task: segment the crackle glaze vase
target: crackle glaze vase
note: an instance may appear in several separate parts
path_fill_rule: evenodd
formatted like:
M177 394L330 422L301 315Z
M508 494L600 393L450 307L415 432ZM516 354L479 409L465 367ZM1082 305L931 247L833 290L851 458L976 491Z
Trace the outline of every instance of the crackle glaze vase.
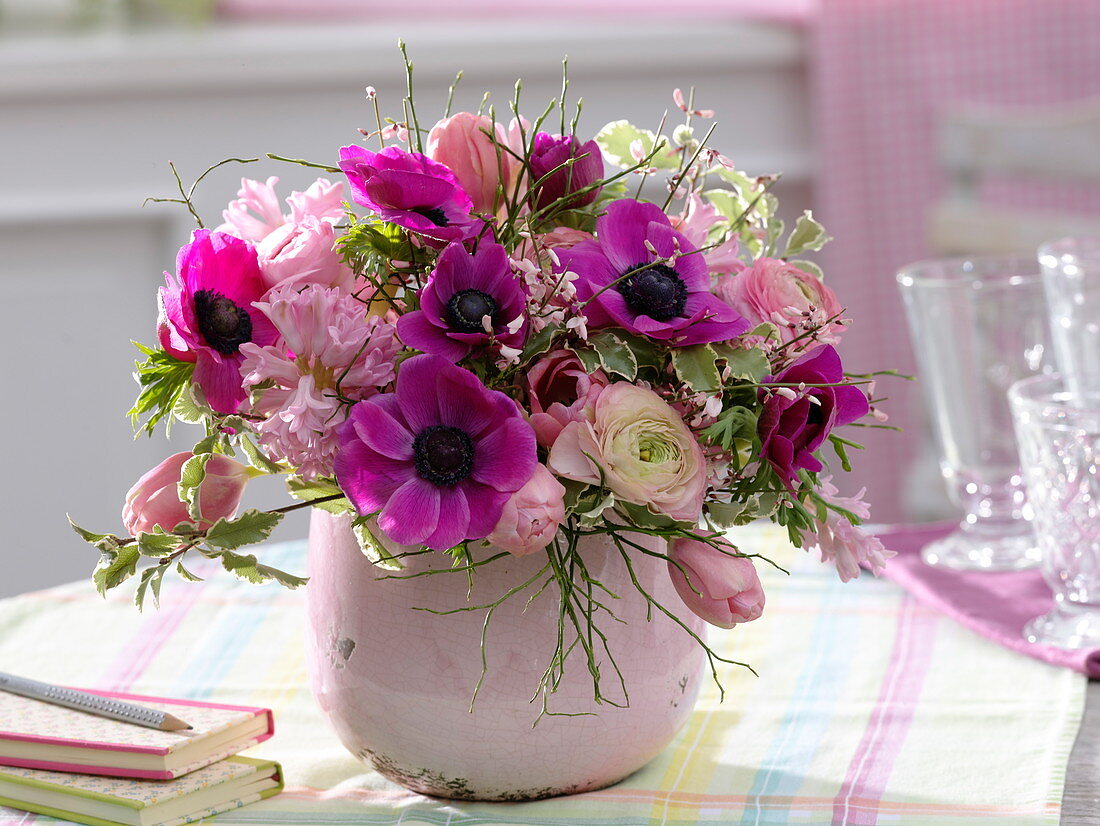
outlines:
M382 774L414 791L450 799L523 800L595 790L617 782L650 761L675 737L692 710L703 674L703 650L682 628L655 610L648 621L645 599L635 590L619 552L607 537L582 537L581 553L591 576L620 596L613 609L621 624L604 615L598 625L621 671L629 696L628 708L594 702L592 680L579 645L568 658L561 683L547 703L551 712L592 712L583 716L543 716L535 726L542 704L536 689L556 647L558 596L553 585L526 606L534 587L504 602L494 611L485 639L486 674L471 711L471 700L482 672L481 639L485 610L442 615L417 608L443 611L492 602L533 575L545 564L545 554L499 559L476 570L468 602L468 578L461 572L397 579L372 564L358 549L348 518L314 510L311 523L308 590L313 694L346 748ZM702 637L704 624L684 607L671 584L664 560L637 553L631 560L641 586ZM440 553L407 557L402 575L449 565L450 558ZM621 703L622 695L614 669L606 656L600 658L603 695Z

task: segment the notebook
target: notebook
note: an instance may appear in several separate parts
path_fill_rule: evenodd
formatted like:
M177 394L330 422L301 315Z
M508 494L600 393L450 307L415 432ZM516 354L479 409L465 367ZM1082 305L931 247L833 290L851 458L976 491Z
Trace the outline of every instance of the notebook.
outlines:
M191 725L193 730L173 732L157 730L119 721L0 691L0 765L151 779L172 779L216 762L269 738L273 732L272 712L267 709L103 692L95 693L171 712Z
M0 767L0 804L36 813L96 826L174 826L198 821L276 794L284 787L278 763L239 757L232 757L176 779L159 781L88 775L14 767Z

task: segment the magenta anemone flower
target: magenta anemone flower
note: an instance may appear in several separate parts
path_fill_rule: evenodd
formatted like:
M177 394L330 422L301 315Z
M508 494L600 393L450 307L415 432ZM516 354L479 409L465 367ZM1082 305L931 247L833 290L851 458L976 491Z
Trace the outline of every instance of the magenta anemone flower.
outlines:
M404 545L425 545L434 550L447 550L462 542L487 537L495 527L510 496L530 480L537 464L535 435L515 402L500 392L487 389L475 375L435 355L418 355L403 362L399 369L395 392L377 395L356 404L340 430L335 470L339 484L361 515L377 513L378 526L391 541Z
M279 336L271 321L252 304L261 299L265 291L255 249L248 242L223 233L200 228L193 233L191 242L180 249L177 258L177 277L165 273L167 285L159 289L158 337L163 348L176 358L195 363L193 380L203 392L210 407L221 414L235 413L246 396L239 369L244 357L239 351L242 343L253 342L261 347L274 344Z
M758 421L758 431L761 441L761 455L792 490L797 483L800 468L819 473L824 467L814 454L834 428L854 422L868 413L869 405L867 397L859 387L843 383L845 379L839 354L832 346L823 345L805 354L775 376L766 378L764 382L785 385L792 390L805 385L804 389L785 395L759 390L763 409Z
M493 339L507 347L522 348L528 324L525 312L526 294L521 282L513 275L505 249L496 243L482 243L474 254L470 254L458 243L452 243L439 256L435 269L419 295L421 309L401 316L397 323L398 335L407 346L442 356L453 362L460 360L477 347L490 341L490 334L486 332L484 318L488 316Z
M470 215L472 201L450 169L420 153L408 152L397 147L388 147L377 153L353 145L341 148L339 166L347 176L354 201L377 212L382 219L431 238L443 241L463 240L475 236L483 223Z
M594 140L582 143L572 136L560 136L539 132L535 137L530 158L531 177L533 182L545 178L534 190L535 208L541 209L568 195L593 184L604 177L604 160L599 146ZM579 208L595 201L601 189L596 188L565 201L566 208ZM558 169L561 165L573 158L579 158L572 165Z
M678 347L727 340L747 331L750 325L738 312L710 292L710 279L705 259L685 237L673 229L666 214L654 204L625 199L609 203L606 213L597 220L595 241L584 241L567 250L559 251L560 271L568 270L577 274L576 289L591 327L616 326Z

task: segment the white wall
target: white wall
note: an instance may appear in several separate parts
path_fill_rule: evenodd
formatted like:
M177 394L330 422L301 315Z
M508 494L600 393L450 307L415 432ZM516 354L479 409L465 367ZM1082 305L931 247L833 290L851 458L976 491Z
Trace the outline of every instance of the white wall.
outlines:
M97 554L68 530L65 511L91 529L118 530L122 496L133 480L171 451L162 439L132 441L124 413L134 397L131 338L151 342L155 318L155 290L193 225L181 208L165 205L140 206L144 196L170 194L169 159L190 178L220 158L271 152L332 163L337 147L358 140L357 127L374 123L363 97L363 86L374 85L398 117L404 73L396 47L398 27L340 27L232 28L63 39L0 40L0 345L4 368L0 453L0 597L88 575ZM720 111L716 145L748 172L785 172L780 192L791 211L807 206L810 158L802 44L796 31L761 25L715 25L701 34L693 28L637 26L625 37L621 27L577 27L564 22L547 26L499 27L418 24L405 32L417 71L417 99L423 123L441 114L447 88L458 68L466 70L456 108L476 108L486 87L503 113L516 76L524 76L524 111L531 115L558 92L563 44L569 44L572 93L586 98L581 131L593 132L609 119L626 118L654 128L675 86L696 86L699 105ZM196 200L208 224L214 224L241 176L279 175L286 189L305 186L311 178L298 168L267 163L217 172L205 183ZM275 484L266 484L252 503L269 507L284 503ZM305 520L289 521L276 537L304 537ZM181 425L178 450L191 444Z

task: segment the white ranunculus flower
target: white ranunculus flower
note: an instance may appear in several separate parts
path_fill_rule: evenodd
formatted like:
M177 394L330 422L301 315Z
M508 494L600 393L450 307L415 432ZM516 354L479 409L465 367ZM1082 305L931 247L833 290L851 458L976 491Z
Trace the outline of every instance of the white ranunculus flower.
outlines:
M705 461L699 444L678 414L653 391L623 381L605 388L596 399L588 420L568 423L554 443L549 458L550 468L561 477L597 484L602 481L620 500L649 507L653 512L667 515L679 521L694 522L700 515L706 480Z

